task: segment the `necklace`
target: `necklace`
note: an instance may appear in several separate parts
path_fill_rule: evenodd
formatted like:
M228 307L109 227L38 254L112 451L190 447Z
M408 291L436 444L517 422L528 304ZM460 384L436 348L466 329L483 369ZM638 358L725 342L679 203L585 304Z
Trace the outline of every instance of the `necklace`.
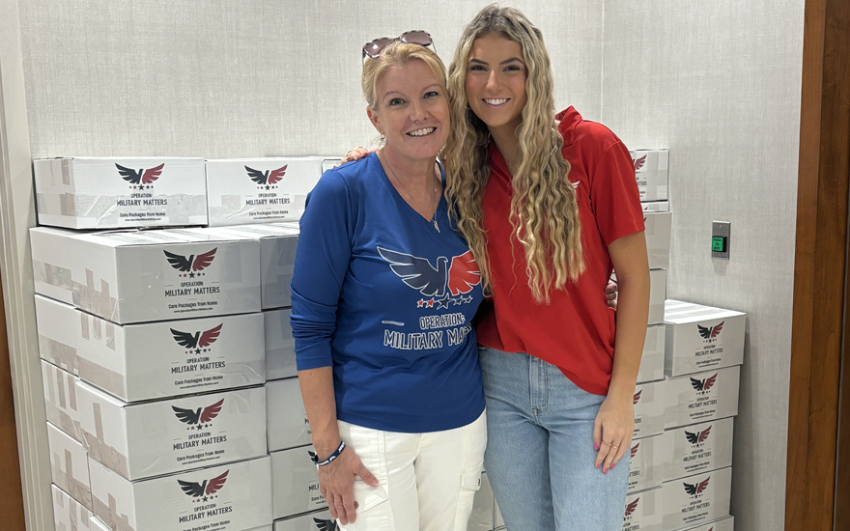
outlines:
M437 213L439 206L439 200L438 198L437 206L434 211L431 221L435 230L439 233L441 233L437 220ZM401 187L401 183L390 164L386 160L386 167L390 169L390 173L395 181L399 187ZM435 187L433 192L436 197L439 192L439 187ZM379 153L379 159L381 159L380 152Z

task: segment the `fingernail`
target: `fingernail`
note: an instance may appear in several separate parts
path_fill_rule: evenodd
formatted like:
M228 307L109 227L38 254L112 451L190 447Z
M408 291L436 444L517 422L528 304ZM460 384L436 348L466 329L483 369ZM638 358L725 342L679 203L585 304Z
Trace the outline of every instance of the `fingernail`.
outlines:
M614 469L615 465L616 464L612 464L610 468L612 470Z
M594 450L598 451L599 449L599 444L595 443L594 444Z
M603 473L606 474L608 473L608 469L605 469L604 468Z
M596 464L596 468L599 468L600 466L600 464Z

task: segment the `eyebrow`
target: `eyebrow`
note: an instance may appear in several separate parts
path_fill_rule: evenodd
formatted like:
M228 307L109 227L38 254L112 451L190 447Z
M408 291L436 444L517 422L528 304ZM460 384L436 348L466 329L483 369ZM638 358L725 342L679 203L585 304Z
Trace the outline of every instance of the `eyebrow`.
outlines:
M522 63L522 59L515 57L513 57L499 63L500 65L504 65L508 63L514 62L518 62ZM474 58L473 58L468 62L473 63L475 63L488 66L490 65L486 62L482 60Z

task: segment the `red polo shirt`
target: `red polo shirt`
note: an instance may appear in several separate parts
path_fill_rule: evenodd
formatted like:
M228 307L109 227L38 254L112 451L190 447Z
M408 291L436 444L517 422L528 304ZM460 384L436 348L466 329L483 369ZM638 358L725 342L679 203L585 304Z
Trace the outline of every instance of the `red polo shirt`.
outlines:
M607 246L619 238L645 230L632 158L622 141L603 125L583 120L576 110L571 107L556 116L560 121L558 128L564 139L563 156L572 165L567 178L576 186L585 270L576 283L568 283L566 290L551 291L549 305L535 302L527 283L525 254L522 246L513 235L509 217L512 193L510 172L499 150L491 141L489 166L491 173L483 199L484 214L483 227L487 233L493 299L483 304L477 329L478 342L485 346L508 352L524 352L557 366L569 379L585 391L600 395L607 394L613 364L615 329L613 310L607 307L605 289L613 268Z

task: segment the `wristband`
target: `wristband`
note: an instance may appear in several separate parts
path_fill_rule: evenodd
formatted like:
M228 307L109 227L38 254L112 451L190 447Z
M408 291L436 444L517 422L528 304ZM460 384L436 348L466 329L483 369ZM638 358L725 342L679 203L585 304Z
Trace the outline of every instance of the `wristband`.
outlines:
M329 456L325 459L320 462L316 454L311 455L312 461L319 467L328 465L337 458L338 458L346 446L344 441L341 441L337 449Z

